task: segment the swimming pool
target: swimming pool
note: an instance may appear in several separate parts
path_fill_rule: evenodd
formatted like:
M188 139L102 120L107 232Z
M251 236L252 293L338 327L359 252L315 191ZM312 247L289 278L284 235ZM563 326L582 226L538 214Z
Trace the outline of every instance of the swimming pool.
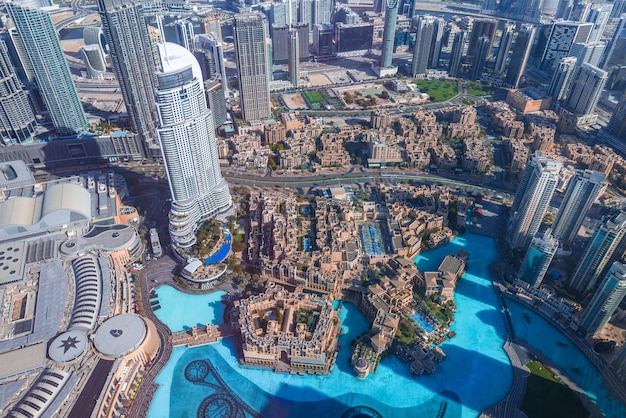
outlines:
M209 265L221 262L225 260L230 253L231 247L231 235L229 231L224 227L223 228L225 235L225 242L216 253L209 257L205 258L204 263L205 265Z
M420 313L416 312L414 312L412 316L423 330L428 333L433 332L434 328L426 319L422 317Z

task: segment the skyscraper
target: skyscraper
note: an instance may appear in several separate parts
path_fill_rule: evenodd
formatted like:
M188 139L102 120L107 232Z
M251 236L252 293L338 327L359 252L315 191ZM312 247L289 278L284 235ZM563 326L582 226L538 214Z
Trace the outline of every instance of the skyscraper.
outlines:
M626 15L623 15L619 20L612 38L606 50L605 55L601 61L601 68L608 69L614 66L626 66Z
M34 74L35 81L41 93L51 121L57 132L61 135L72 135L80 132L87 128L88 124L60 44L58 36L49 14L45 11L11 2L6 4L12 20L15 25L20 44L22 48L23 57Z
M166 43L159 45L160 64L161 70L156 73L157 88L156 93L156 107L159 115L157 133L161 147L173 200L169 215L169 231L173 243L179 247L188 248L196 242L195 232L203 221L227 209L233 204L227 184L221 176L212 115L206 104L200 67L192 53L177 44Z
M593 23L585 23L565 21L554 21L551 26L548 37L541 59L541 67L544 69L553 70L563 58L569 56L572 45L576 43L586 43L593 28Z
M314 0L313 7L313 20L309 27L312 27L312 25L317 24L330 23L334 6L334 0Z
M494 73L498 74L502 74L505 72L507 61L508 55L512 45L515 32L515 24L511 23L507 23L503 29L494 66Z
M289 34L289 49L288 68L289 78L293 88L298 88L299 84L299 47L298 32L292 29Z
M448 68L448 72L449 76L453 77L457 77L459 73L461 66L461 61L463 56L463 52L465 40L465 31L459 31L455 33Z
M388 68L392 66L392 59L396 26L397 16L398 12L399 0L382 0L385 5L385 13L383 33L382 47L380 65L381 68Z
M613 218L607 218L603 222L596 230L588 243L583 256L577 265L574 273L570 281L570 288L579 293L585 293L593 288L602 271L607 264L626 232L626 213L621 213Z
M602 41L597 42L575 43L572 47L570 51L570 56L573 56L577 58L577 62L580 66L583 63L588 63L595 66L599 66L600 62L605 53L606 47L606 42Z
M429 56L435 28L434 18L431 16L419 16L416 25L416 34L411 69L411 73L413 77L418 75L425 74L429 63Z
M562 166L561 162L549 158L537 152L528 162L517 191L512 205L513 215L510 231L509 241L512 248L526 248L532 238L538 231L559 179L559 173Z
M484 71L487 60L490 53L490 39L487 37L481 37L478 42L478 47L476 51L473 62L470 75L470 79L473 80L479 79Z
M539 287L558 248L559 241L550 234L551 230L547 230L543 235L539 236L533 237L521 265L518 273L518 277L535 287Z
M592 113L599 99L608 78L608 73L602 70L597 67L587 63L584 63L576 68L573 76L572 83L564 103L565 107L574 113L580 115L587 115Z
M430 69L431 68L437 69L439 66L439 62L442 46L442 42L444 33L444 29L446 24L445 20L441 17L434 17L433 20L434 26L433 31L433 35L429 55L429 61L428 65Z
M270 76L269 69L270 61L266 30L261 15L257 13L235 15L233 28L234 34L235 51L239 83L240 103L243 120L259 120L271 117L269 86Z
M563 243L570 244L575 239L587 213L604 188L604 183L605 177L604 173L590 170L576 171L575 177L571 179L555 220L552 227L553 231L553 235Z
M157 148L155 132L156 117L154 103L154 97L155 85L154 76L159 64L155 62L154 45L149 35L141 2L133 0L98 0L98 7L106 39L109 46L112 67L119 84L129 117L132 129L143 139L147 154L157 156Z
M589 37L588 42L598 42L604 32L607 23L610 17L613 6L613 4L592 4L592 5L586 19L586 21L594 24Z
M8 49L4 41L0 41L0 135L4 144L6 145L31 141L36 127L36 119L30 106L25 92L22 88L21 84L17 78L16 73L9 58Z
M553 75L546 94L556 100L562 100L566 98L573 76L577 61L576 57L564 57L560 62L556 70Z
M487 47L488 51L487 57L491 56L491 49L494 43L497 26L497 21L493 19L474 19L468 44L467 55L472 57L476 55L480 44L485 42L480 40L480 38L488 38L488 45Z
M609 131L619 139L626 140L626 91L624 91L618 104L614 111L612 116L607 127Z
M517 34L516 40L512 50L510 62L507 68L505 82L513 88L518 88L522 76L525 70L531 51L536 33L536 29L533 25L523 24Z
M582 328L585 329L588 335L594 334L601 331L604 326L613 314L626 294L626 265L618 262L613 263L613 264L581 316L579 322Z

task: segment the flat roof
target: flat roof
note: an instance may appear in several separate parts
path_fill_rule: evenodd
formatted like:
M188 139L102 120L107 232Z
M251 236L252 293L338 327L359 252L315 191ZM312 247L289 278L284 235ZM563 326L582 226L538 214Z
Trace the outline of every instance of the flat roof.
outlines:
M46 356L46 342L42 342L37 344L10 351L2 354L0 354L0 380L14 376L44 367Z
M0 163L0 189L12 187L22 187L32 185L36 183L35 179L27 165L22 160L14 160L16 161L11 161Z
M137 349L143 342L147 334L147 325L139 316L131 314L124 314L115 316L105 321L97 330L93 339L95 347L99 352L108 357L114 358L121 357Z
M63 319L66 305L67 289L66 273L60 260L46 263L41 266L39 280L35 310L35 316L33 332L27 335L0 342L0 352L16 349L20 347L37 343L50 339L56 334Z

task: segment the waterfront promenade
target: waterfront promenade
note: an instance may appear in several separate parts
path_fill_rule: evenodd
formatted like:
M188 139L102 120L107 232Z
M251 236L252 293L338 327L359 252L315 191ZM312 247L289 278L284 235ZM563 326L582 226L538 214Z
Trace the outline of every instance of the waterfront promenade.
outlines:
M129 417L147 417L149 408L158 386L154 381L160 372L165 367L171 356L173 347L171 343L171 333L168 327L163 324L155 315L150 305L147 271L145 269L139 272L138 284L139 282L140 295L136 295L136 299L142 315L147 317L155 324L160 340L161 347L151 366L147 369L145 374L136 394L129 413Z

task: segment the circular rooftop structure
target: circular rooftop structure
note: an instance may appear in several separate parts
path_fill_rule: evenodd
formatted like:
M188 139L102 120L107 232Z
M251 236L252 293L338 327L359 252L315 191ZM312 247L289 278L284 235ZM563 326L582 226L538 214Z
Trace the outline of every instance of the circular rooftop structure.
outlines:
M76 330L72 330L63 333L56 337L51 343L48 349L48 356L54 361L61 364L71 362L83 356L87 349L88 345L88 338L84 332Z
M106 357L116 358L124 356L134 351L139 348L145 339L147 334L147 326L143 319L136 315L130 314L124 314L115 316L107 320L97 329L94 339L94 343L96 350Z

